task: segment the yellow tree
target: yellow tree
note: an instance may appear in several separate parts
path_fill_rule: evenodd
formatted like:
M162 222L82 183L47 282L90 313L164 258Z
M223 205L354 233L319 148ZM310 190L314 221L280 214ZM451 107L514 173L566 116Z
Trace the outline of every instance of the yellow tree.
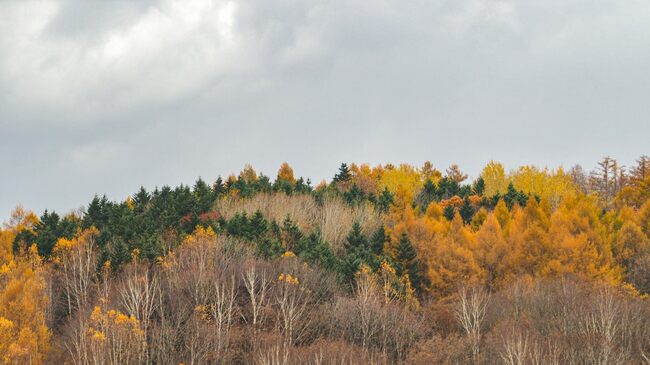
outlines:
M292 184L296 182L296 180L294 176L294 172L290 165L286 162L282 163L278 171L277 176L277 180L280 181L285 181Z
M553 251L552 244L554 243L549 239L547 230L548 226L548 218L542 209L540 208L535 199L529 199L527 204L524 209L513 208L513 216L509 226L507 240L511 248L503 261L508 268L507 276L516 275L523 275L534 276L538 275L552 257Z
M415 195L415 194L422 184L422 179L417 169L410 165L402 164L396 167L387 166L384 170L379 181L379 191L383 191L385 188L395 195L395 201L398 202L400 207L406 204L411 204Z
M40 262L35 245L30 248L29 257L18 257L3 265L0 271L0 320L0 359L7 364L42 364L50 348L50 332L46 324L46 311L48 300Z
M485 221L481 226L476 235L477 252L475 253L478 264L486 271L486 283L489 288L494 290L500 288L502 283L513 279L506 276L506 268L504 264L504 260L508 254L510 247L504 238L502 230L498 220L494 214L490 213L486 217Z
M527 165L521 167L509 175L509 179L517 190L523 191L524 193L534 195L539 197L550 204L551 209L557 208L562 200L576 194L578 190L574 184L570 175L565 173L562 167L556 170L540 169L535 166Z
M46 324L46 311L49 299L47 295L43 267L34 244L24 256L13 256L13 242L17 234L24 230L32 230L38 221L37 217L31 212L26 211L20 206L12 212L10 220L0 232L0 361L7 364L42 364L50 348L50 332Z
M350 167L350 171L352 172L352 182L358 186L364 193L369 194L378 194L377 185L380 174L380 169L372 169L368 164L364 164L358 165L353 163Z
M427 272L431 285L432 293L440 297L447 297L453 294L455 290L460 284L469 285L483 284L485 279L485 270L480 267L475 255L477 248L473 233L463 225L460 215L456 213L455 217L449 224L447 231L442 235L437 235L433 242L429 242L427 252L423 257L427 268Z
M616 234L612 249L614 257L617 263L626 269L628 268L634 259L641 257L646 254L650 253L650 240L646 237L637 224L630 220L627 220Z
M250 164L246 164L243 170L240 172L239 177L247 183L251 183L257 181L258 177L257 173L254 169Z
M567 199L562 204L552 215L550 221L549 234L551 241L555 243L556 249L554 260L548 263L545 273L572 272L590 279L596 279L614 283L620 282L621 276L621 271L614 261L612 254L612 245L606 234L606 230L600 220L599 215L601 210L595 197L582 197Z
M495 161L491 161L482 169L481 176L485 183L485 189L484 194L488 196L492 196L498 193L502 194L506 193L508 184L506 178L504 167L501 163Z

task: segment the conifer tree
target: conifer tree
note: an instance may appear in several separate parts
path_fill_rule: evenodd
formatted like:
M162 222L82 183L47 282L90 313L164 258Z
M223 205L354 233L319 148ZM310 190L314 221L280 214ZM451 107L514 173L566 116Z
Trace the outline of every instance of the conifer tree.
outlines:
M352 176L349 168L346 163L342 163L337 174L334 177L332 182L337 184L341 183L345 183L351 180Z
M469 224L475 212L474 208L471 204L469 200L470 199L466 197L464 200L463 204L459 210L462 219L465 224Z
M417 257L417 253L406 233L402 233L398 242L394 259L396 264L399 275L408 275L412 286L417 292L421 292L424 281L422 266Z

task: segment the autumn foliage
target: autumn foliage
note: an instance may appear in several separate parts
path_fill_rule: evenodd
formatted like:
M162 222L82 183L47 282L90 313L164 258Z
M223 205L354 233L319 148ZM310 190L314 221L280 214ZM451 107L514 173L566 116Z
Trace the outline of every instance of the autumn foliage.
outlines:
M650 362L650 305L650 164L644 156L628 171L607 156L588 174L578 166L566 170L524 166L508 170L500 162L490 161L473 180L455 164L439 171L429 161L421 166L342 164L332 179L312 188L311 181L297 176L288 162L281 165L274 181L248 164L241 172L209 184L200 179L192 186L163 187L150 192L143 188L120 203L96 196L84 211L61 216L48 210L39 217L19 206L0 230L0 362L8 364L70 363L75 364L384 364L393 363L416 364L633 364Z

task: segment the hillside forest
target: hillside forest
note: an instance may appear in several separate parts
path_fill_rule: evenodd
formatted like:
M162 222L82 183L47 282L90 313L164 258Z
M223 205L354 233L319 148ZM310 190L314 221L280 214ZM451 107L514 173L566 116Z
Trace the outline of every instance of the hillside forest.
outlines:
M257 364L261 365L328 364L650 364L650 157L643 156L626 168L607 156L590 172L576 166L566 170L524 166L510 170L492 160L473 181L456 164L440 170L428 161L421 166L395 165L341 164L331 179L316 184L295 174L290 164L283 163L275 176L266 176L247 164L241 172L209 182L199 178L192 186L141 188L121 202L98 194L83 208L64 214L46 210L39 215L19 205L0 229L0 361L4 364Z

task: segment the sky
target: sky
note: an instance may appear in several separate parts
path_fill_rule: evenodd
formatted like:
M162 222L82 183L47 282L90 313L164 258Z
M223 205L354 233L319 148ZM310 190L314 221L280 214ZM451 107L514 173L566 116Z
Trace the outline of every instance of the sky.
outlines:
M239 171L247 163L273 177L282 161L290 162L296 173L316 181L333 176L341 162L400 163L420 164L428 160L441 170L455 162L475 178L488 160L502 161L508 170L523 164L553 167L581 164L588 170L602 157L608 154L627 166L650 149L650 2L646 0L424 0L102 0L0 0L0 222L19 203L40 214L46 208L64 213L87 204L95 194L106 194L110 200L123 200L139 188L193 183L200 175L206 182Z

